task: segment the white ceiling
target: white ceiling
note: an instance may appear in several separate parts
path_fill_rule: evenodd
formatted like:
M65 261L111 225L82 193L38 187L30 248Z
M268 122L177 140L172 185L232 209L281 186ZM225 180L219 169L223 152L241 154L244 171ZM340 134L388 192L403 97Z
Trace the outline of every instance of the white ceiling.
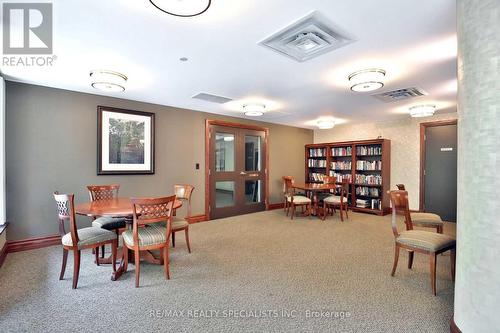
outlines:
M409 105L431 102L436 104L441 112L454 112L456 104L456 47L455 0L421 0L417 1L381 0L326 1L322 0L212 0L212 6L205 14L192 18L180 18L168 15L156 9L146 0L54 0L54 53L57 57L53 67L0 67L5 79L96 94L102 93L90 87L89 71L93 69L110 69L126 74L129 78L125 92L108 94L111 96L196 110L242 117L241 106L247 100L263 100L273 110L258 120L311 128L319 118L334 118L339 122L381 121L408 117L407 109ZM314 10L319 11L336 25L356 37L357 41L345 47L302 63L297 62L258 45L258 42ZM404 102L384 103L366 94L350 92L347 76L354 71L372 67L384 68L387 72L385 86L374 93L416 86L425 90L428 95ZM222 105L196 100L190 97L201 91L231 98L237 101ZM180 57L189 57L188 62L179 62Z

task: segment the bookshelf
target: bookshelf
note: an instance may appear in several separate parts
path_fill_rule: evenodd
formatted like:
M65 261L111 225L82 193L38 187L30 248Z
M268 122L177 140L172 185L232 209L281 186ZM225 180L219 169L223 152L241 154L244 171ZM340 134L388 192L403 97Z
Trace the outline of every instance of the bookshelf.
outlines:
M349 207L355 211L384 215L390 213L389 198L386 192L390 189L390 140L384 139L367 140L305 145L305 180L309 183L321 183L324 175L335 176L339 185L342 179L350 180Z

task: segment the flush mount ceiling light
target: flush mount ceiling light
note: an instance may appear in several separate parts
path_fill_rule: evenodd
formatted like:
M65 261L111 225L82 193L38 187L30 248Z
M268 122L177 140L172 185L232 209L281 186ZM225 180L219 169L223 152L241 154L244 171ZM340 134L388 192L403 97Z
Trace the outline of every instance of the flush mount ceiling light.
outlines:
M319 120L321 121L317 121L317 125L319 129L330 129L334 127L335 125L335 121L331 120Z
M435 113L436 107L436 105L418 105L416 106L410 107L409 110L411 117L424 117L431 116Z
M168 14L180 17L191 17L199 15L207 11L211 4L211 0L150 0L150 3L158 9Z
M267 107L263 104L244 104L243 107L244 114L247 116L261 116L265 113L265 109Z
M90 72L90 75L92 82L91 84L93 88L104 91L111 92L121 92L125 90L125 84L128 78L123 74L117 72L106 70L94 70Z
M352 83L351 90L357 92L366 92L376 90L384 86L383 82L382 82L385 77L386 72L381 69L365 69L353 73L349 75L348 80Z

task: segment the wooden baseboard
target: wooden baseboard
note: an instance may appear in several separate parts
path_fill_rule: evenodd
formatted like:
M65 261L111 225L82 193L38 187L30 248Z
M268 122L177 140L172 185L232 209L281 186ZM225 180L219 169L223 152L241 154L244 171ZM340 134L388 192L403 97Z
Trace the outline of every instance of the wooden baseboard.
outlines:
M0 248L0 268L1 268L7 255L7 244L5 244L1 250Z
M61 235L49 235L47 236L37 237L20 240L14 241L8 241L6 245L8 254L10 253L29 250L42 248L55 245L61 245Z
M454 320L454 318L453 316L450 324L450 333L461 333L463 332L459 329Z
M190 224L197 223L201 222L208 221L207 216L203 214L202 215L198 215L187 218L187 219Z
M282 209L284 208L284 204L282 203L277 203L273 204L269 204L267 210L271 210Z

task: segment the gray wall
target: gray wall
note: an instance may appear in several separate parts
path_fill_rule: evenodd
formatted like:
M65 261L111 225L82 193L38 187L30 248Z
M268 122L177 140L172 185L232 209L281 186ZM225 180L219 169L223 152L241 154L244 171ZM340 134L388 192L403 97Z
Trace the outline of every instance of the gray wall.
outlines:
M313 134L311 130L273 124L256 122L181 109L75 92L11 82L7 82L6 99L6 161L7 183L7 219L10 223L8 239L15 240L57 233L57 224L54 204L51 194L54 190L75 193L77 203L89 200L85 184L121 183L120 194L124 196L153 196L170 194L174 183L190 183L196 187L193 199L193 214L204 214L204 165L205 119L219 119L268 127L270 131L269 147L270 157L270 203L281 203L281 175L292 175L301 180L304 176L304 145L313 142ZM156 170L154 175L130 176L96 176L97 116L96 105L102 105L156 113ZM89 224L88 219L80 218L80 225ZM195 171L195 163L200 163L200 169Z

